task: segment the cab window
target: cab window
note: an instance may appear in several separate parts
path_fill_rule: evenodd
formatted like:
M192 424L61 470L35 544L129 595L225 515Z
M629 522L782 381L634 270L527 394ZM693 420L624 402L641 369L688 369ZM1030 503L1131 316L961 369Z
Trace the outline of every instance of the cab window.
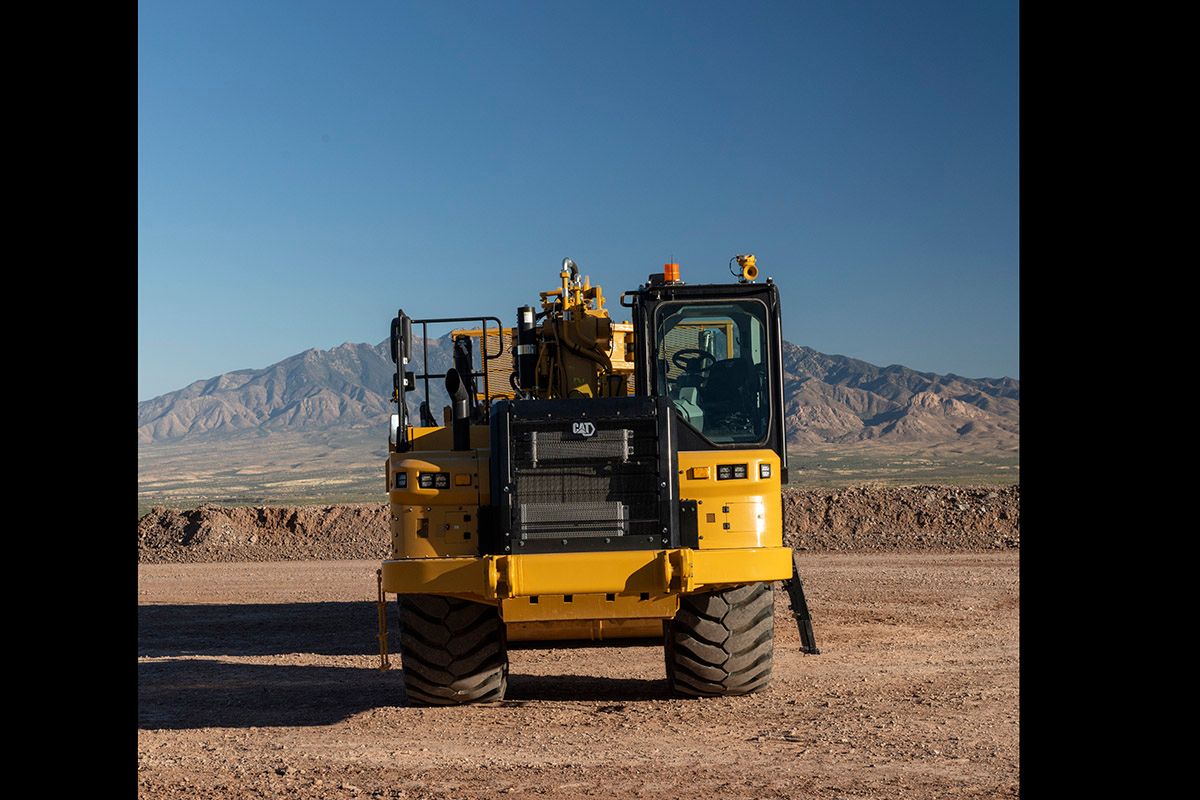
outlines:
M656 394L670 398L682 418L711 441L718 444L763 442L767 435L770 417L766 307L757 299L716 303L662 303L656 311L655 365Z

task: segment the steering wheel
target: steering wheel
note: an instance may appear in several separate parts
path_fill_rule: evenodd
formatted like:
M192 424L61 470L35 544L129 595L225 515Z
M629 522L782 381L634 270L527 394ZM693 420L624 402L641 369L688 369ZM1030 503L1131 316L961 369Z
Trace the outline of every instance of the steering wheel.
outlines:
M696 348L689 348L676 351L671 358L672 363L679 368L688 372L699 371L693 367L699 366L699 370L707 369L717 362L717 358L709 352Z

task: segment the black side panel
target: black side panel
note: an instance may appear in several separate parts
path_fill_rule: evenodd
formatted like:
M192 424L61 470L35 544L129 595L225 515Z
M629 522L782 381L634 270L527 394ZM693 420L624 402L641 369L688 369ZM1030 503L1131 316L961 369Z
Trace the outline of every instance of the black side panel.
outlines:
M481 518L480 545L482 554L504 554L507 550L507 525L501 520L502 500L506 489L511 483L511 473L509 457L510 421L510 400L502 399L493 403L489 424L490 428L490 491L491 505L487 506L487 512L481 507ZM486 518L489 525L485 535L483 522Z
M699 548L698 519L698 505L696 500L680 500L679 505L680 537L680 546L694 548Z
M497 513L499 509L494 505L480 505L478 512L478 541L480 554L495 554L504 552Z

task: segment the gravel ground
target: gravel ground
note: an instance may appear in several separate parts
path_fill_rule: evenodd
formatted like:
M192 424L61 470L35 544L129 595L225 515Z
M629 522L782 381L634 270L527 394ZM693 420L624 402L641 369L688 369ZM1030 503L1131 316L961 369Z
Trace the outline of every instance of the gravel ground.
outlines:
M1010 797L1019 791L1019 555L1012 549L987 553L803 553L802 568L821 656L803 656L783 595L776 593L776 658L773 684L763 693L735 698L684 700L668 695L661 646L513 650L508 699L483 707L428 709L406 707L399 669L380 673L375 647L374 560L139 565L139 796L147 798L372 798L611 797L695 798ZM389 609L395 646L394 600Z

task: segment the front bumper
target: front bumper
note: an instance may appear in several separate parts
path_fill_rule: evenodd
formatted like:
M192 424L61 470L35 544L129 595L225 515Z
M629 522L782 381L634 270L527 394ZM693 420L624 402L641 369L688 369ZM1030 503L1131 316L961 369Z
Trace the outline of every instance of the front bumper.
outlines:
M707 549L680 548L652 551L587 552L447 558L396 559L382 562L383 591L401 594L435 594L469 596L493 602L512 597L611 593L656 595L699 592L720 586L789 579L792 575L792 550L786 547Z

